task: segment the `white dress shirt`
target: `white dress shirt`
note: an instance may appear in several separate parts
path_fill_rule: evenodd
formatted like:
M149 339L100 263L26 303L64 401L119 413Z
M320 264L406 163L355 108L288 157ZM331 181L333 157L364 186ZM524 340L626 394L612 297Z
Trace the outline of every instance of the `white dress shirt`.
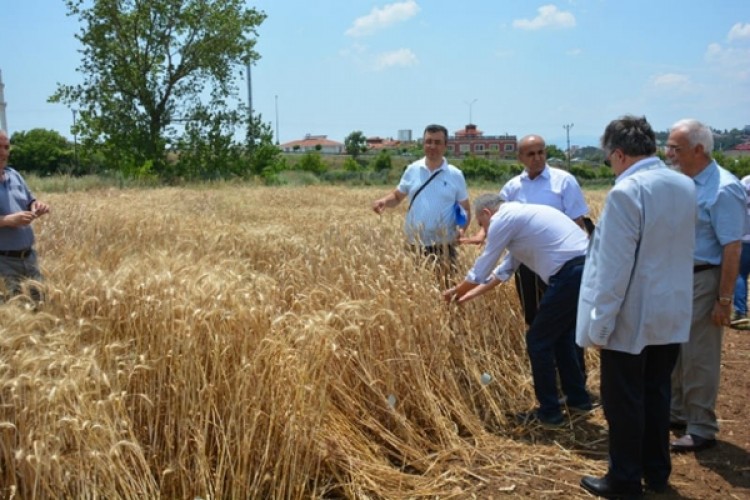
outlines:
M582 191L575 177L568 172L546 165L543 171L533 179L529 178L528 173L525 171L509 180L500 191L500 196L506 201L516 201L524 203L540 204L550 206L559 210L574 220L588 214L588 208Z
M544 205L525 204L516 202L503 202L490 221L484 250L467 275L466 280L473 283L485 283L506 248L511 255L494 272L495 276L502 281L507 281L521 262L537 274L546 283L570 260L585 254L588 242L587 235L567 216L557 209Z

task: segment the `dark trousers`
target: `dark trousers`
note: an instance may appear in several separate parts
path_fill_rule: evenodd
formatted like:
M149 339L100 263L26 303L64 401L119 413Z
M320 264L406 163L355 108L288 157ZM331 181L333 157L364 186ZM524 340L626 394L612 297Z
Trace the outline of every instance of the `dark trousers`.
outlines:
M538 275L526 266L521 263L515 275L515 285L522 308L526 325L531 325L536 315L542 297L547 288L547 286Z
M453 284L454 278L458 271L457 260L458 262L458 254L456 245L452 244L437 244L435 245L425 246L411 245L412 251L431 262L435 266L436 276L441 287L448 288Z
M679 344L648 346L638 355L605 349L601 349L601 397L605 416L609 426L609 471L606 476L614 482L626 486L640 486L642 477L647 484L659 486L667 483L671 470L669 446L669 429L671 390L671 376L679 351Z
M533 322L536 316L541 300L548 287L541 278L529 268L522 263L517 270L515 276L515 280L516 289L523 312L526 325L530 326ZM576 349L579 363L584 375L584 381L586 378L585 352L584 349L576 345Z
M581 278L585 259L580 257L567 262L559 272L550 278L548 287L542 298L535 318L526 334L527 349L530 358L535 394L539 403L539 412L542 417L555 418L561 414L557 388L557 379L558 373L563 392L567 397L567 403L572 406L584 406L590 404L590 398L585 388L585 381L575 342L575 335L577 308Z

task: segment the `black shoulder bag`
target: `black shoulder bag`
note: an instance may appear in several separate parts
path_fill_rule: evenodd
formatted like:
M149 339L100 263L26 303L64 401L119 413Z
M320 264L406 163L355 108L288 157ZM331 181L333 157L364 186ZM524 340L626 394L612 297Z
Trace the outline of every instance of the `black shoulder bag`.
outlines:
M417 197L426 186L436 177L441 173L443 172L443 169L441 169L436 172L429 177L418 189L413 196L410 201L409 207L408 211L410 209Z

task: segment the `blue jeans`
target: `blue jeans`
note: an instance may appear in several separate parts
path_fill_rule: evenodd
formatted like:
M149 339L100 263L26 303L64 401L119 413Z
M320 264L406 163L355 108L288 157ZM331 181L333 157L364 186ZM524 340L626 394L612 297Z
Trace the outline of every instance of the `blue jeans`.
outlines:
M738 315L747 316L747 301L748 277L750 274L750 243L743 241L740 263L739 273L737 277L734 294L734 310Z
M590 397L586 390L583 370L579 362L579 357L575 342L575 333L578 301L581 278L585 260L581 257L567 262L559 272L550 278L549 285L542 298L535 318L526 334L527 349L531 364L535 394L539 403L539 415L543 418L555 418L561 416L561 412L557 389L557 377L558 373L563 392L567 397L567 404L571 406L585 406L590 404Z

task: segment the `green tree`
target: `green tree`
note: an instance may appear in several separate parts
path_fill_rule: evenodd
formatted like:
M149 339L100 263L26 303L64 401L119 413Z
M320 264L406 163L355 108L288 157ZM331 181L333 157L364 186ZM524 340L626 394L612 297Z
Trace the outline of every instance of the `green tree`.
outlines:
M379 172L384 171L389 171L392 167L392 161L391 154L385 150L381 150L378 155L374 157L370 163L372 169Z
M555 145L546 145L546 154L548 159L553 158L566 159L567 157L564 151Z
M265 14L247 7L245 0L64 0L70 15L78 18L83 28L77 36L82 45L82 62L78 69L83 78L81 85L59 85L51 100L79 109L80 119L78 123L83 147L99 147L113 167L121 169L127 167L139 171L149 170L160 176L168 172L166 144L186 141L195 136L195 127L206 127L225 137L233 137L234 131L224 125L217 129L216 122L231 108L230 102L238 96L237 64L250 64L259 57L254 51L256 28L265 20ZM226 140L216 140L210 145L227 147Z
M74 153L71 144L61 135L55 131L39 128L27 131L17 132L12 135L10 139L12 146L10 153L9 163L17 169L42 175L49 175L59 173L74 173Z
M325 173L327 171L327 167L321 157L320 153L311 151L304 154L304 155L296 165L296 170L306 171L318 175Z
M353 131L345 138L344 142L346 151L352 158L356 160L360 154L367 152L367 144L366 139L362 131Z

